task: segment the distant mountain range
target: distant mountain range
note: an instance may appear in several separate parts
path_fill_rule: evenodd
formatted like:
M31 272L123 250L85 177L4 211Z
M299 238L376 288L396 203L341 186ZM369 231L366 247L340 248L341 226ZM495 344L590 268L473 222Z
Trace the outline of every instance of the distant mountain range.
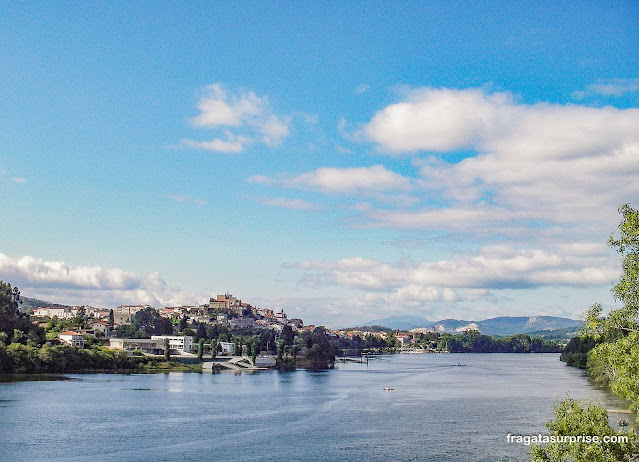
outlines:
M514 317L497 317L479 321L446 319L433 322L421 317L411 316L395 316L367 322L362 324L368 326L377 325L405 331L421 328L434 328L440 332L457 333L474 328L487 335L513 335L519 333L530 333L542 331L551 331L563 329L580 329L583 325L582 321L567 318L550 316Z

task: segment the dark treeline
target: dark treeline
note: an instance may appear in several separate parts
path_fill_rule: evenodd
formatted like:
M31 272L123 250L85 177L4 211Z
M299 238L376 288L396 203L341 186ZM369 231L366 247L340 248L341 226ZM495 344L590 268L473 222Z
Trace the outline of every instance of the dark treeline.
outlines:
M442 336L438 343L447 343L446 350L452 353L543 353L560 352L561 348L557 343L547 340L530 336L526 334L518 334L506 337L495 337L481 334L476 331L470 331L460 336Z
M561 348L556 342L536 337L532 337L526 334L518 334L507 337L496 337L482 334L477 331L469 331L462 334L437 333L433 332L414 335L413 342L409 347L414 348L440 352L463 353L535 353L560 352ZM395 351L398 347L396 339L391 335L379 336L369 334L362 337L356 335L351 338L341 338L334 340L334 344L342 353L359 354L365 351Z
M563 350L560 356L560 360L571 366L577 367L583 369L587 369L587 360L589 351L593 349L599 342L589 336L575 337L570 340Z
M320 370L332 368L335 362L335 358L339 351L334 342L327 334L323 327L316 327L312 332L305 331L296 336L295 333L289 325L285 325L283 329L278 344L277 363L276 367L282 371L289 371L300 367L311 370Z

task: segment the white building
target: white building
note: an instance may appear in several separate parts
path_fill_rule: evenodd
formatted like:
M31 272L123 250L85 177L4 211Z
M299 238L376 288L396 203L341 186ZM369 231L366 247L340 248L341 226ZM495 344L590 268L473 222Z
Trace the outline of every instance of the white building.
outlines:
M35 309L33 313L34 316L42 317L47 316L51 318L56 317L59 319L68 319L73 317L74 315L69 307L50 307L44 308L40 307Z
M98 332L106 337L108 337L110 333L110 329L108 323L103 321L94 321L89 323L89 327L97 334Z
M235 344L230 342L219 342L218 345L220 346L222 355L223 354L229 354L231 355L235 353Z
M153 308L149 305L120 305L114 309L114 313L128 314L133 315L139 311L144 310L142 309Z
M62 342L69 345L77 347L84 347L83 335L77 332L69 331L58 334L58 339Z
M112 349L118 349L130 352L137 350L139 350L147 354L160 355L164 353L164 346L163 341L148 339L133 339L111 338L109 341L109 347Z
M190 352L193 346L193 336L180 336L158 335L151 336L151 340L159 340L163 341L168 338L169 344L169 348L183 352L191 353Z

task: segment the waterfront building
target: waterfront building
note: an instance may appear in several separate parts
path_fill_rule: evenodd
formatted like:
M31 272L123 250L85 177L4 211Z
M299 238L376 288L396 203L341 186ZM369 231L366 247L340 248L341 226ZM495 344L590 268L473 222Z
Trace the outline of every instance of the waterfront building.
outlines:
M235 344L230 342L218 342L219 347L220 346L222 354L226 354L231 355L235 353Z
M117 349L131 352L138 350L146 354L160 355L164 353L164 341L149 339L134 339L112 338L108 340L110 349Z
M155 335L150 338L153 340L161 340L163 343L165 338L169 340L169 348L173 350L177 350L180 352L184 352L189 353L193 347L193 336L181 336L159 335Z

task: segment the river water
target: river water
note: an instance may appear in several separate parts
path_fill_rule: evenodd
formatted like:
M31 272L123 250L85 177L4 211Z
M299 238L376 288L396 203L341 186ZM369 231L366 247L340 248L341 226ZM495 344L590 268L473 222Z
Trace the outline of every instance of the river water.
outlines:
M579 369L564 366L555 354L424 354L382 356L364 364L338 364L336 369L322 372L276 372L200 374L177 373L138 375L85 374L69 375L74 380L0 383L0 452L2 461L67 461L71 460L158 461L468 461L527 460L527 446L506 442L506 434L546 434L545 424L557 399L590 397L609 408L625 408L625 403L592 386Z

